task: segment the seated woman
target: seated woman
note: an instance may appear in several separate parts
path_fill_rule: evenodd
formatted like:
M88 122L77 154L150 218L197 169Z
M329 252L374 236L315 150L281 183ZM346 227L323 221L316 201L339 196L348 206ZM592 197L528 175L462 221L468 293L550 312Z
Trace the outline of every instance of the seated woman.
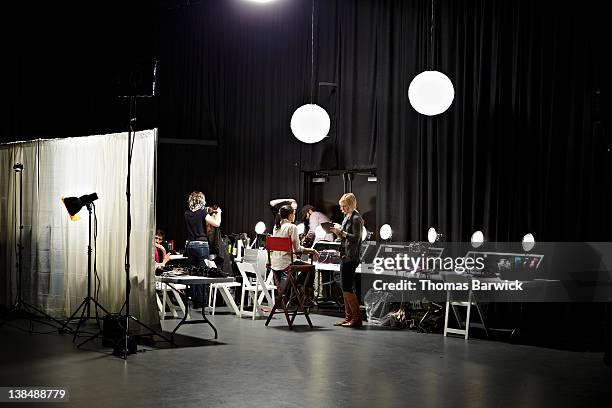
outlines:
M162 244L163 237L161 233L160 234L158 229L158 233L155 234L154 255L156 265L161 267L165 266L170 259L165 247Z
M315 249L301 247L297 227L293 222L295 221L295 209L289 205L285 205L280 208L276 218L273 234L274 237L290 237L293 247L293 253L303 253L319 255ZM281 272L292 264L297 265L307 263L297 260L292 262L292 257L290 253L278 251L272 253L271 264L271 268L276 275L281 287L285 287L286 273ZM305 306L309 307L313 305L313 300L314 290L312 286L314 275L306 272L300 272L297 279L298 284L303 284L306 297L305 302Z

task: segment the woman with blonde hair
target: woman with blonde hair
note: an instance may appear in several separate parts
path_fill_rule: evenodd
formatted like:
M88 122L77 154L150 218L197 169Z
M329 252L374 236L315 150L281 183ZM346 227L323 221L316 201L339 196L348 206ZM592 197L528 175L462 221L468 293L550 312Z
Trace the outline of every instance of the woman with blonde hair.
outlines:
M341 279L345 310L345 319L335 323L336 326L351 327L362 327L362 322L358 299L353 289L355 277L355 271L360 262L360 254L363 219L356 209L357 203L354 193L346 193L339 199L339 205L342 212L345 216L342 225L335 224L331 231L339 237L341 241Z
M196 267L203 268L206 266L205 261L209 255L209 246L206 225L210 225L214 227L219 227L221 223L221 208L217 208L211 215L205 205L206 203L204 193L197 191L193 191L188 198L188 205L189 209L185 211L184 215L187 237L187 242L184 255L189 258L191 265ZM202 285L195 285L193 293L193 308L200 308L204 303L205 294L202 289Z

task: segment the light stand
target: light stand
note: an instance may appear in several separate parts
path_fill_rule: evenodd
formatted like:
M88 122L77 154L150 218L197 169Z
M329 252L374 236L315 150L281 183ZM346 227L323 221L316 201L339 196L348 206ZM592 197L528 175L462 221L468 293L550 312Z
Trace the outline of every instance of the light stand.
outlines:
M127 359L129 352L129 345L134 343L130 330L129 324L131 320L144 328L148 330L150 335L156 335L168 342L174 344L174 343L130 314L130 296L131 286L129 278L130 264L130 247L131 225L131 165L134 141L135 139L134 124L136 121L136 102L138 97L150 97L155 95L155 78L157 63L155 63L153 74L153 95L144 96L132 95L129 96L129 113L128 136L127 163L126 198L127 202L127 224L126 226L127 238L125 258L125 299L119 318L120 325L124 325L123 330L123 336L116 344L124 343L122 348L123 354L122 358ZM78 347L100 336L103 332L101 331L78 345ZM125 315L121 313L125 308ZM117 354L117 347L114 352Z
M85 205L88 211L88 239L87 262L87 295L62 327L62 330L66 329L68 324L72 321L82 308L82 311L76 328L74 331L73 342L75 342L80 330L82 324L91 318L91 301L96 305L96 314L95 319L99 326L99 317L97 313L97 308L99 308L107 314L110 314L98 301L91 296L91 276L92 270L91 265L92 245L91 247L92 227L92 216L93 200L98 198L95 192L93 194L79 198L69 198L63 199L72 217ZM69 208L71 203L75 203L76 207Z
M17 287L17 296L13 305L8 309L7 314L4 319L0 322L0 326L10 320L15 320L23 317L31 321L35 320L38 321L42 318L50 320L62 326L62 322L56 319L32 305L24 301L22 294L22 258L23 246L22 242L23 222L22 218L23 210L23 178L22 174L24 167L22 163L16 163L13 167L14 172L19 174L19 222L19 237L17 247L18 251L16 264L18 276ZM43 321L40 322L55 327L53 324Z

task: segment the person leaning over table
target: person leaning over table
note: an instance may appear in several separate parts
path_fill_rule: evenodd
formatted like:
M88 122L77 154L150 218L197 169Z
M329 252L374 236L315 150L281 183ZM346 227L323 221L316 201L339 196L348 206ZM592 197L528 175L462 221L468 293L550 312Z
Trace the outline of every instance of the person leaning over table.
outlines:
M319 252L310 248L301 247L297 227L294 223L295 219L295 209L290 205L285 205L280 208L275 221L275 226L273 232L273 237L290 237L293 248L293 253L302 253L311 254L318 256ZM292 257L290 253L279 251L273 251L271 261L271 268L274 272L281 287L285 288L286 273L282 272L286 268L291 265L310 265L300 260L292 261ZM306 297L304 302L304 306L309 307L313 306L314 289L312 285L314 276L312 272L300 272L297 277L297 284L304 284L304 290Z
M338 321L333 325L348 327L362 327L362 322L358 299L353 290L353 286L355 278L355 271L360 262L360 252L363 223L363 219L356 209L357 205L355 195L351 193L347 193L342 196L339 201L339 205L342 212L345 216L342 225L336 224L330 230L339 237L341 241L341 264L340 269L343 294L345 309L345 316L344 320Z
M191 265L203 269L206 265L205 261L209 255L209 249L208 238L206 230L206 223L216 227L221 226L221 208L217 208L215 213L209 215L208 210L205 206L205 197L203 192L195 191L190 194L188 201L188 205L189 209L185 211L184 216L188 243L187 241L184 255L188 257ZM193 308L200 308L204 303L206 295L201 285L193 285Z
M305 235L304 241L311 243L315 241L315 235L317 227L321 225L322 223L331 221L326 215L319 211L313 206L308 204L301 209L302 217L303 221L308 223L308 229ZM333 234L329 233L330 234L326 234L322 241L333 241L334 239Z

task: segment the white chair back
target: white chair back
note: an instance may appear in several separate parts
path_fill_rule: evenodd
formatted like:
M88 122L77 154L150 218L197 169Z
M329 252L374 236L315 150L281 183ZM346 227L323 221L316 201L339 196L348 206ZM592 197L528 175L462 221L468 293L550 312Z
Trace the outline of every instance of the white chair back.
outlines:
M257 277L254 265L250 263L246 262L239 262L235 264L237 265L243 281L243 287L249 287L254 285L257 281Z

